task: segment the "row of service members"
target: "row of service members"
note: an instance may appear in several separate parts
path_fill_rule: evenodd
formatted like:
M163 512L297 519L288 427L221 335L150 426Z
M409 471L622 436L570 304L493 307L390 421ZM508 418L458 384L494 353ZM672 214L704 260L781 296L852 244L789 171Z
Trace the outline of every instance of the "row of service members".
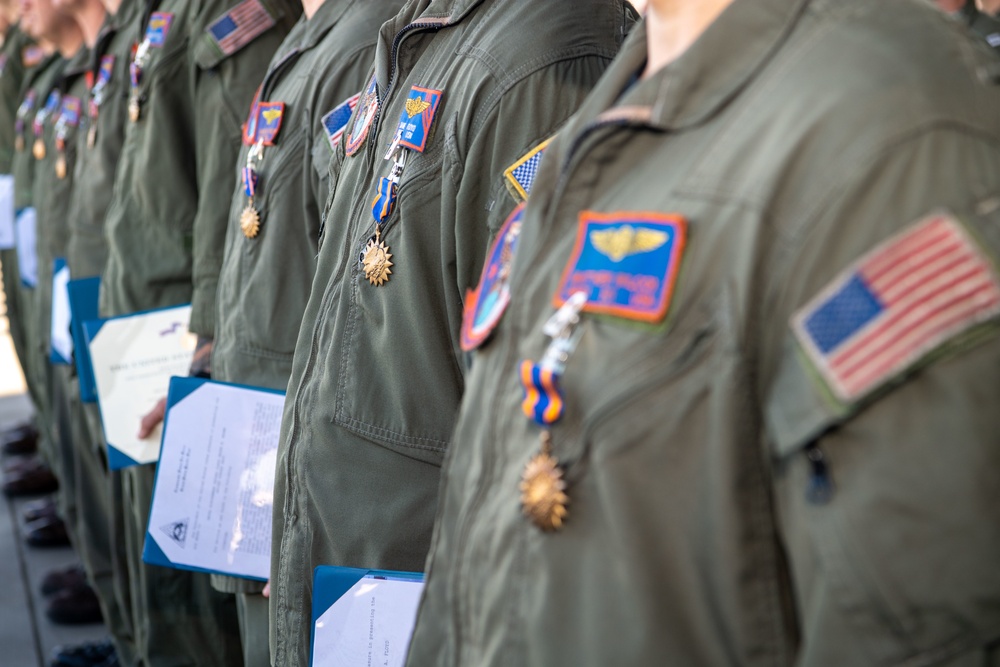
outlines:
M411 664L610 664L660 657L686 664L851 664L988 660L996 655L996 530L968 531L969 516L988 520L996 499L995 420L982 409L996 398L997 338L997 101L991 57L919 1L734 0L683 55L664 69L645 70L657 47L654 20L640 22L603 79L634 18L627 5L596 1L585 11L524 2L441 0L393 8L358 58L353 86L312 107L281 87L336 62L289 47L296 32L306 45L316 15L296 26L274 57L245 124L239 184L225 220L222 271L198 273L222 244L200 246L220 197L186 198L168 138L189 129L191 145L217 148L191 100L161 79L187 72L221 74L261 38L233 52L198 50L196 39L168 48L198 11L167 3L142 17L146 48L106 224L105 315L215 297L214 309L196 306L191 329L214 340L214 377L288 388L275 493L271 618L273 665L306 664L312 566L329 563L386 569L422 569L430 547L428 584L409 659ZM126 473L127 524L143 532L144 479ZM217 150L192 160L208 185L232 182L234 169L212 171ZM239 86L231 79L204 92L216 115ZM314 245L320 244L314 272L295 265ZM252 590L230 581L250 619ZM174 117L180 108L196 115L189 127Z

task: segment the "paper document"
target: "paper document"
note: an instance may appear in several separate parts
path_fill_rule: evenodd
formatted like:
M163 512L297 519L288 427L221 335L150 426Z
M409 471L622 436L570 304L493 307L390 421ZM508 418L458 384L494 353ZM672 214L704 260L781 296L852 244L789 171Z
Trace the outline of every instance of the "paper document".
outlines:
M345 665L388 667L403 667L415 622L417 609L424 584L421 575L414 573L394 573L321 567L316 570L314 589L314 623L312 667L338 667ZM360 573L351 577L350 572Z
M70 269L65 259L59 258L54 260L53 272L51 313L50 352L50 361L54 364L69 365L73 363L73 343L71 331L71 314L69 296L67 288L70 278Z
M38 280L37 249L36 242L36 209L28 207L20 212L16 219L16 234L17 256L20 278L23 285L30 288L37 288Z
M67 284L67 289L71 313L71 328L76 366L80 389L80 398L82 402L93 403L97 401L93 370L84 329L84 322L98 320L98 303L100 283L99 276L84 279L72 280Z
M284 393L193 378L172 378L162 444L143 557L147 563L266 580L269 572L274 478L284 399Z
M16 239L14 181L13 176L6 174L0 174L0 250L16 248Z
M142 417L149 413L159 400L166 398L170 377L188 374L198 338L187 330L192 307L186 305L143 313L83 323L88 341L103 426L109 449L108 454L110 469L119 469L132 465L155 462L159 455L161 427L157 427L147 439L138 439L138 433Z

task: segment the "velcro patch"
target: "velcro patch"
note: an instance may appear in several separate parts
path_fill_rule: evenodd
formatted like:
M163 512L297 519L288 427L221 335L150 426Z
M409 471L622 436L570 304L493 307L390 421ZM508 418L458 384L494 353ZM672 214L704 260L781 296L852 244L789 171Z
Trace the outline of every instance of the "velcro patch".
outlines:
M378 98L377 79L374 74L357 104L360 108L355 116L353 125L345 141L345 151L348 157L356 154L364 143L379 106Z
M607 314L644 322L661 322L668 311L686 240L686 220L682 215L641 212L618 212L607 214L585 211L580 214L576 243L553 301L558 308L574 293L583 291L587 296L583 311Z
M486 259L479 283L475 290L468 291L465 302L460 341L463 351L471 351L477 348L490 336L502 317L510 301L509 279L510 269L517 252L523 214L525 205L519 204L502 226L494 240Z
M821 293L792 316L791 327L801 346L837 399L852 404L912 367L936 349L976 325L1000 315L1000 285L995 268L957 220L947 215L936 215L917 223L881 244L838 275Z
M336 146L343 134L345 128L360 100L361 94L360 92L339 104L324 116L321 121L329 142L330 148L336 151Z
M81 115L82 105L80 98L69 96L65 96L62 101L60 112L56 123L72 127L76 127L79 123Z
M42 63L45 58L45 52L39 45L29 45L24 48L21 53L22 59L22 63L25 68L32 68L37 66Z
M529 195L540 163L545 149L551 141L551 137L533 148L512 165L506 169L504 173L506 185L512 196L518 201L525 201Z
M150 17L145 34L144 39L151 47L162 47L165 42L171 26L174 16L172 13L160 12L153 12Z
M223 54L228 56L235 53L275 25L276 21L259 0L244 0L213 21L206 30L212 40Z
M396 136L398 145L420 152L425 150L431 126L442 96L442 91L414 86L412 86L405 101L404 108L400 115Z
M257 104L257 111L256 132L255 139L265 145L270 146L275 144L281 128L285 107L284 102L261 102Z

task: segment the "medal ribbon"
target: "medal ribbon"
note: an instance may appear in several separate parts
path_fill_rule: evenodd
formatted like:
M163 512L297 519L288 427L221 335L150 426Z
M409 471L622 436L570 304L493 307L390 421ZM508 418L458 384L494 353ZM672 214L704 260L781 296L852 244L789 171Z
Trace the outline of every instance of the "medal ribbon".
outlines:
M564 403L559 386L559 375L551 368L545 368L528 360L521 362L520 371L521 380L524 393L524 398L521 405L523 413L538 424L544 426L555 424L562 416L564 411Z
M25 126L26 120L28 116L34 108L37 92L31 89L26 95L19 108L16 115L15 130L17 134L22 134Z

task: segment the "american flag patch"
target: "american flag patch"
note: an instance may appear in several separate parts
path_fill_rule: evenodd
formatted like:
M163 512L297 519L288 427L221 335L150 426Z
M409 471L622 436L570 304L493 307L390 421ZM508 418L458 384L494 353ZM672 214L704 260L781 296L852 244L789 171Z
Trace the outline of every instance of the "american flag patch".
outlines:
M321 121L326 132L331 149L336 150L336 146L343 134L345 128L359 102L361 93L359 93L341 103L323 117Z
M276 21L259 0L244 0L226 13L219 17L207 28L207 32L223 54L228 55L235 53L275 25Z
M971 328L1000 315L1000 285L995 268L958 221L946 215L936 215L917 223L874 249L842 273L811 302L793 316L791 322L795 336L834 394L842 401L852 403L878 389L888 381L911 368L937 348Z
M516 162L505 170L504 174L506 179L508 189L517 201L526 201L530 192L545 149L551 140L550 138L533 148Z

